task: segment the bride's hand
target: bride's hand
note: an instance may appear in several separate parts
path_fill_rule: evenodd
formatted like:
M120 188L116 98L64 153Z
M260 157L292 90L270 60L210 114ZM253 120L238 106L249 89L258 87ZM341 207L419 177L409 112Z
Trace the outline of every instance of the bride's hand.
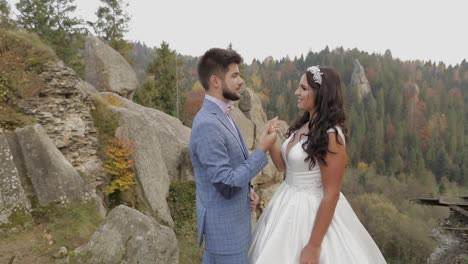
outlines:
M266 124L266 129L268 134L275 132L279 132L280 125L279 123L278 116L277 116L272 119L267 121Z
M300 262L300 264L319 264L320 250L321 250L320 247L314 246L307 244L304 248L301 253Z

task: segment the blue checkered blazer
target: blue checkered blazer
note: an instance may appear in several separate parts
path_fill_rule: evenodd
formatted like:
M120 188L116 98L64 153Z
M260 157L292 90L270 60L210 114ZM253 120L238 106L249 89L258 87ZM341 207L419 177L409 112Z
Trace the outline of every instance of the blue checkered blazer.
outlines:
M249 196L251 179L261 171L269 163L266 154L259 148L250 155L238 128L236 128L240 137L236 137L231 128L232 126L225 114L215 103L205 99L202 107L195 117L192 126L190 142L190 155L193 165L196 184L196 200L198 239L199 247L205 237L205 250L215 254L233 254L248 250L251 238L251 224L250 201Z

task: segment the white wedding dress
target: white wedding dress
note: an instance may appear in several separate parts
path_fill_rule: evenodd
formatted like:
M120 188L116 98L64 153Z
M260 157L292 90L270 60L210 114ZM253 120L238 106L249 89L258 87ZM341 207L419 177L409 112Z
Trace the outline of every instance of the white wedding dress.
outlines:
M302 250L309 240L317 211L323 195L322 184L320 169L318 165L309 170L309 163L304 161L307 155L302 147L303 139L293 146L286 157L286 148L292 136L282 144L281 153L286 163L286 178L277 190L255 226L252 237L252 242L249 252L250 264L298 264ZM343 194L340 194L333 219L323 240L321 247L320 264L378 264L386 262L379 249L359 220ZM344 141L342 130L337 126L338 133ZM331 128L328 132L335 132Z

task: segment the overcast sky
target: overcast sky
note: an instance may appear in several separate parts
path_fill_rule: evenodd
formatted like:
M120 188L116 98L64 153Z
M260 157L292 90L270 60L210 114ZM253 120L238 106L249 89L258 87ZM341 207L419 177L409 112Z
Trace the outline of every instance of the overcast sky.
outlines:
M270 55L278 59L288 55L292 58L311 51L318 52L328 45L331 49L341 46L346 49L358 48L363 51L382 54L389 48L394 56L404 60L423 60L442 61L448 64L456 64L468 58L468 3L464 0L394 0L390 1L372 0L282 0L240 0L234 1L212 0L131 0L128 10L132 18L126 38L134 41L138 40L150 46L159 46L163 40L169 43L170 47L185 55L201 56L210 47L227 47L230 42L249 64L254 57L261 60ZM86 20L94 20L96 8L101 4L98 0L76 0L80 16ZM19 0L7 0L13 4Z

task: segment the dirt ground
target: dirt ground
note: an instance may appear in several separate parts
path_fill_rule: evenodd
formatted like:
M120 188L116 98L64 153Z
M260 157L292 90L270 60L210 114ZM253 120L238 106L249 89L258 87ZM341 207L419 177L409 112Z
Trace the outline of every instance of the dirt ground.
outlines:
M5 264L47 264L54 263L57 261L51 256L58 251L58 246L54 245L52 238L43 225L37 225L24 230L13 231L9 230L7 234L3 233L0 233L0 263ZM53 243L50 246L49 243Z

